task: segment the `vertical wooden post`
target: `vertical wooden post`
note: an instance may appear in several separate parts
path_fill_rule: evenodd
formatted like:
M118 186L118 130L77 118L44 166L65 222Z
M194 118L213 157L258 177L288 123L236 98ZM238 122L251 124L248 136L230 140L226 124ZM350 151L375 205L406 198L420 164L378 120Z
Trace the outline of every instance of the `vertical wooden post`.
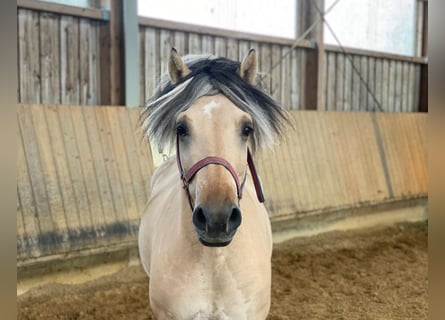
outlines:
M420 85L419 104L419 112L428 112L428 62L421 65ZM423 0L422 38L422 49L421 53L422 57L428 57L428 0Z
M107 0L101 2L102 7L108 6L109 10L109 21L104 23L101 29L101 76L101 104L106 105L124 105L124 78L123 29L123 0Z
M306 56L306 71L303 77L305 84L305 109L312 110L325 110L325 98L324 89L325 85L324 81L325 73L325 61L324 38L323 33L324 25L322 21L308 34L307 39L315 43L317 48L308 50ZM297 37L310 27L310 26L321 18L319 14L311 0L299 0L299 5L297 9L297 21L300 21L297 27ZM324 11L324 0L313 0L321 11Z
M135 107L140 105L139 96L140 98L139 85L139 66L140 68L139 59L139 38L138 21L137 0L129 1L128 0L124 2L123 18L124 30L124 46L125 74L125 105L128 107Z

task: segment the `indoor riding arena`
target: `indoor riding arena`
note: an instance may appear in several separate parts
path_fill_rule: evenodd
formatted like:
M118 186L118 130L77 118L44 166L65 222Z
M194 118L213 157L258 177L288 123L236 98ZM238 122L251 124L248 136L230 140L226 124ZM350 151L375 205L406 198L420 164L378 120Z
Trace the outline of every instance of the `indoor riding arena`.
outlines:
M162 75L167 73L172 47L181 55L211 54L240 62L253 48L258 56L256 84L287 110L289 124L271 149L257 150L253 156L263 189L273 237L271 303L267 319L428 319L428 183L427 126L428 102L427 1L404 0L412 10L412 52L398 52L356 47L340 36L337 44L329 43L329 34L340 33L334 13L350 0L293 0L295 27L293 38L243 30L233 30L161 17L143 16L136 1L111 0L65 1L17 0L18 69L17 202L17 319L138 319L156 319L149 303L149 280L142 266L138 249L139 224L150 196L152 173L176 151L163 149L145 137L139 120L143 107L153 95ZM367 18L392 8L367 6ZM396 44L405 39L390 39ZM324 15L333 17L323 23Z

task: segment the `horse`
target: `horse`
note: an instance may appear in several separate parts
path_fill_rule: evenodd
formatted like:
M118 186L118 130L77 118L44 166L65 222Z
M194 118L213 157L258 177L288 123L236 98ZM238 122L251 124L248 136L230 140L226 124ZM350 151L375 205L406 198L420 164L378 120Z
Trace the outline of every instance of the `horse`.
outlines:
M256 84L258 61L255 50L251 49L242 62L210 56L181 56L173 47L169 57L167 74L162 78L155 95L147 103L141 114L141 126L144 136L162 146L169 145L176 148L176 156L172 156L154 171L151 181L151 193L140 223L138 242L139 253L142 265L149 278L149 300L156 319L265 319L270 309L272 236L269 217L263 202L262 190L252 156L258 149L271 147L282 133L287 118L285 110Z

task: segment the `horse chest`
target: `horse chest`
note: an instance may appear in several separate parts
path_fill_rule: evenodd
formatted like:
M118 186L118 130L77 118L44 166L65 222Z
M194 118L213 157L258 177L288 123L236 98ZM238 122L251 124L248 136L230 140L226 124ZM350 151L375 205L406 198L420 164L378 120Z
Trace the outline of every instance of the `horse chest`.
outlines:
M209 259L183 264L181 272L177 272L175 276L165 276L155 279L150 294L155 305L162 303L162 307L170 319L213 319L217 320L230 319L260 319L257 311L262 309L262 304L268 307L268 284L266 275L266 291L257 285L263 281L251 268L250 273L230 265L225 256L221 255ZM258 301L263 302L258 305Z

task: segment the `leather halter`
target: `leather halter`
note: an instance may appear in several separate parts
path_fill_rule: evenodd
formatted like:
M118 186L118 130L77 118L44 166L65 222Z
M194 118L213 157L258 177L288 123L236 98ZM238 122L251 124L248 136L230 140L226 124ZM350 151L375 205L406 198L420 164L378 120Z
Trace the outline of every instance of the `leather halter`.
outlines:
M179 145L179 137L176 138L176 156L177 164L183 183L183 187L187 195L192 212L194 208L193 207L192 200L189 189L189 185L194 176L203 168L210 164L220 165L227 169L232 176L236 184L238 200L241 200L243 189L247 175L247 171L241 183L235 170L228 161L222 158L214 156L205 157L194 164L188 171L184 171L181 160ZM261 203L265 202L259 177L256 170L250 151L248 149L247 154L247 163L252 175L253 180L257 195L258 201Z

